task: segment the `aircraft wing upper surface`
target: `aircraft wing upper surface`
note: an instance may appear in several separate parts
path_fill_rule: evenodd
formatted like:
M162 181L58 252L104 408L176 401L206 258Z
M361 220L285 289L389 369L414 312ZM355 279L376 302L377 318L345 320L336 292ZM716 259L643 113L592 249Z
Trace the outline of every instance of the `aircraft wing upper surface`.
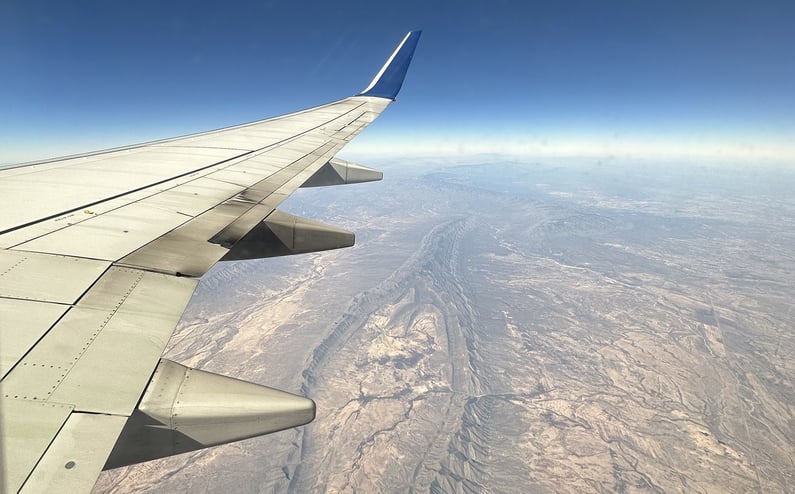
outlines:
M309 422L314 416L314 403L303 397L186 367L160 357L201 276L219 260L250 259L352 246L353 234L279 211L277 206L300 186L318 186L380 180L380 172L334 158L343 146L370 124L393 100L401 86L421 32L409 32L367 89L353 97L279 117L204 133L0 170L0 431L3 492L89 492L101 470L280 430Z

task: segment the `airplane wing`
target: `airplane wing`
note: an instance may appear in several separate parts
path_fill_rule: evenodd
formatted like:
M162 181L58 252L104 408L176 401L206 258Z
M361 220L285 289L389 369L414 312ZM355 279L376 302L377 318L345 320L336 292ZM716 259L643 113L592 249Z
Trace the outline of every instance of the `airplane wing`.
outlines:
M201 276L218 261L253 259L351 246L354 234L277 210L279 204L298 188L381 180L381 173L334 157L391 103L401 87L421 32L409 32L369 86L355 96L292 114L200 134L0 169L0 454L2 492L89 492L103 468L112 468L278 431L310 422L316 413L312 400L267 387L190 368L160 357Z

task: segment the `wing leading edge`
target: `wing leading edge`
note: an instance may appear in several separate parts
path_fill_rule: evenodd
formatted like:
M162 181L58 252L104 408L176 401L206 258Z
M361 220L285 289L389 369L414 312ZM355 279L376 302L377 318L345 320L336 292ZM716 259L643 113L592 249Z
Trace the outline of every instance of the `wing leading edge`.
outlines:
M160 357L200 277L217 261L261 258L353 246L353 233L288 214L276 208L296 189L380 180L381 172L335 158L336 153L385 109L401 88L421 32L408 33L367 88L356 96L288 115L210 132L96 153L44 161L0 170L0 449L1 492L90 491L101 470L230 442L308 423L315 417L313 401L282 391L187 367Z

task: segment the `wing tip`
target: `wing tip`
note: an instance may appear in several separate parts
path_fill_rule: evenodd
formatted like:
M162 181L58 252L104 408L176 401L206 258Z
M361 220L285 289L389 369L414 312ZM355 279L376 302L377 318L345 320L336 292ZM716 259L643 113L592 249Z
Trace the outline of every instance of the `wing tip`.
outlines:
M401 88L411 61L419 39L423 30L414 30L408 32L395 50L387 60L368 86L356 96L372 96L385 98L394 100Z

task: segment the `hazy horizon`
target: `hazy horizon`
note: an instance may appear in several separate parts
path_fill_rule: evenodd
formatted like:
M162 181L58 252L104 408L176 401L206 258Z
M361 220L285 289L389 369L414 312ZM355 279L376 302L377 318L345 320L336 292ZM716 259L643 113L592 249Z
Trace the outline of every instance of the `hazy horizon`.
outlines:
M791 28L795 7L789 2L748 2L639 4L632 2L436 2L432 4L413 1L374 7L368 2L290 4L286 2L238 2L233 10L217 3L119 4L10 1L0 5L0 57L8 69L0 82L0 163L16 163L194 133L279 115L353 95L364 87L408 29L425 30L405 84L396 104L351 147L357 148L412 149L451 154L483 152L653 156L703 156L751 161L795 161L795 67L790 61L795 34Z

